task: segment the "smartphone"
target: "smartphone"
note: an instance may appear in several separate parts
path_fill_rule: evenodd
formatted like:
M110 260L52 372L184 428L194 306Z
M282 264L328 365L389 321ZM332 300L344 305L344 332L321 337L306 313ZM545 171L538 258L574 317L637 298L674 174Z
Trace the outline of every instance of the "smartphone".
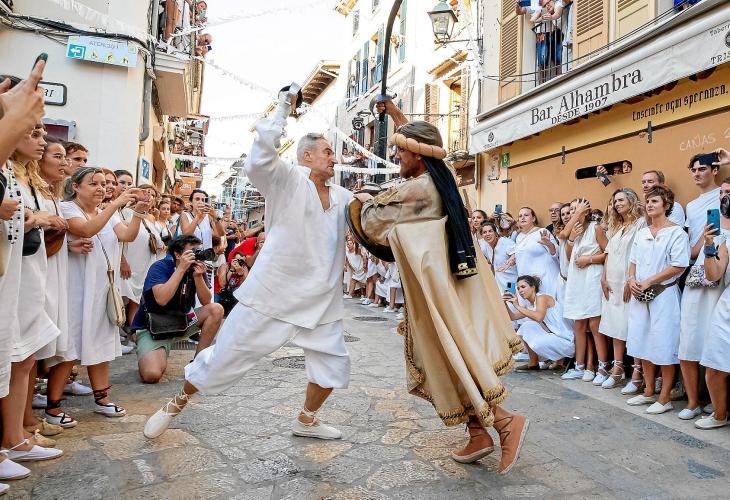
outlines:
M219 210L224 210L226 207L226 205L227 204L218 202L213 204L214 208L218 209Z
M209 204L209 197L206 196L204 199L204 203L207 204Z
M520 7L530 7L531 3L531 0L519 0L519 3Z
M714 153L703 154L698 157L696 161L701 165L712 166L716 166L715 164L719 163L720 159L719 158L719 153L713 152Z
M502 212L502 204L496 204L495 207L495 213L497 214L501 214Z
M608 186L611 182L611 180L604 174L598 174L597 177L600 182L605 186Z
M513 296L517 295L516 294L516 287L514 282L508 282L507 285L507 292Z
M720 227L720 213L719 209L707 209L707 225L712 225L714 229L718 231L719 235Z

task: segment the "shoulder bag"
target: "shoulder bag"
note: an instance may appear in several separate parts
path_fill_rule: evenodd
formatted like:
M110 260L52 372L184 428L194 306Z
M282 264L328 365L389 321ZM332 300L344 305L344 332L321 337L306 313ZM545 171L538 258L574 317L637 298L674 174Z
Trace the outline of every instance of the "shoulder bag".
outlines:
M46 256L50 257L59 252L62 247L66 237L66 229L59 230L57 229L49 228L44 231L44 236L46 252ZM56 211L56 215L60 216L60 212L56 203L55 199L51 198L51 200L54 205Z
M178 311L173 312L155 313L148 312L148 329L153 340L157 341L170 339L183 336L188 328L187 321L187 315Z
M121 327L126 326L126 312L120 291L115 282L115 277L114 270L111 265L108 255L100 238L97 233L97 238L99 242L107 263L107 275L108 285L106 310L109 321L116 326ZM79 206L80 210L88 222L89 218L85 211Z
M22 252L22 256L33 256L39 249L42 242L42 230L38 227L34 227L24 234ZM35 201L36 207L36 211L40 211L40 207L35 190L31 185L31 191Z
M152 233L147 225L145 220L142 218L140 218L141 222L148 234L148 247L150 251L153 255L156 255L158 251L158 248L156 239Z
M720 280L714 281L710 281L706 279L704 265L696 265L691 266L686 281L685 285L690 288L715 288L719 286Z
M678 283L680 279L676 279L668 284L655 284L650 286L646 289L637 297L636 297L639 302L644 303L648 303L653 300L664 291L669 288L670 288Z

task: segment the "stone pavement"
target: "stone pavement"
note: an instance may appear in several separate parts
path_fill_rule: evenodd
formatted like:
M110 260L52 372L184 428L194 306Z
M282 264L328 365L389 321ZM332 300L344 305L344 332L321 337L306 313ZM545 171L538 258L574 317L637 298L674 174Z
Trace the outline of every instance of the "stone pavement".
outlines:
M459 465L449 458L450 451L464 441L464 429L443 427L429 404L405 393L402 338L393 332L397 323L390 316L348 301L345 325L352 357L352 381L349 389L336 391L321 413L322 419L343 429L342 441L321 441L291 436L290 423L302 405L305 374L298 349L285 348L260 362L243 381L221 396L194 399L169 432L156 441L148 441L140 433L145 419L178 388L184 364L191 358L191 351L174 351L166 379L157 386L142 386L136 377L136 357L128 355L112 364L113 397L127 408L128 416L115 421L91 413L91 398L78 397L68 400L69 411L82 422L77 428L65 431L58 440L66 455L58 460L32 465L32 477L12 483L9 498L66 499L188 499L207 498L260 499L290 499L597 498L728 498L730 494L730 428L703 432L676 418L676 412L649 418L639 409L628 407L617 391L607 391L579 381L561 382L556 374L512 373L506 378L511 394L504 407L529 415L532 424L519 463L507 477L495 473L500 450L475 465Z

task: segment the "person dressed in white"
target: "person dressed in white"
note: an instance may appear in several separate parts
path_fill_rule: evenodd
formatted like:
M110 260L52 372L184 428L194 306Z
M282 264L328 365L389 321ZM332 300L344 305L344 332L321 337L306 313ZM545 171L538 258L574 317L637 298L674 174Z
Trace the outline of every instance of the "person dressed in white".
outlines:
M481 229L482 239L478 240L480 248L493 269L496 281L501 293L509 288L508 284L516 282L517 276L517 272L514 260L510 258L515 254L515 243L510 239L506 237L501 237L495 224L491 222L484 222Z
M712 414L695 421L695 427L702 429L712 429L727 426L728 380L730 373L730 266L728 265L730 249L730 177L724 180L721 186L722 201L721 206L721 226L719 235L716 228L705 230L704 237L705 273L708 280L724 279L725 288L714 310L704 344L700 364L706 367L706 381L711 400ZM730 161L730 153L721 149L721 158Z
M346 262L345 260L346 271L345 276L349 278L346 283L348 287L348 291L343 298L351 298L356 290L360 288L364 288L367 278L367 260L363 255L363 253L351 235L347 235Z
M690 420L702 414L699 398L699 362L702 356L704 340L708 332L713 311L723 291L723 286L707 286L710 282L692 275L704 271L705 256L702 250L708 210L720 208L720 188L716 183L716 177L720 168L719 164L712 165L713 155L700 154L693 156L688 165L695 184L699 189L701 194L687 204L687 217L685 225L689 235L692 268L682 295L681 310L680 342L678 354L684 385L688 400L687 407L680 412L678 417L685 420Z
M665 176L663 172L659 170L650 170L643 173L641 180L643 194L646 195L656 185L665 186ZM679 202L675 201L673 204L672 210L669 216L667 217L669 221L681 227L685 227L685 213L683 207Z
M605 259L605 248L608 242L605 232L599 224L591 221L591 207L586 200L574 200L571 204L572 216L570 221L576 221L567 240L566 252L570 259L566 287L562 306L566 318L574 321L574 329L576 348L576 368L565 374L564 379L580 379L600 386L608 376L608 351L605 338L599 331L599 327L602 303L602 292L600 283ZM598 370L592 362L593 352L587 339L586 330L590 330L598 355Z
M404 303L404 295L399 271L396 263L392 262L387 265L385 285L388 289L388 298L389 304L383 312L388 313L396 313L400 312L400 308Z
M570 263L570 259L567 252L569 234L563 235L564 230L571 220L571 208L570 204L562 204L560 212L561 223L559 229L555 231L559 244L559 267L560 271L558 283L558 289L556 299L560 302L564 301L564 297Z
M539 278L543 292L555 298L557 292L559 275L558 252L557 243L548 231L537 226L537 217L533 209L528 207L524 207L519 210L518 220L519 233L517 237L514 257L508 261L509 265L516 264L517 274L535 276Z
M179 220L181 233L197 236L203 243L203 249L213 248L213 235L221 237L226 233L217 212L209 202L209 196L205 191L198 189L194 189L190 196L190 200L192 207L192 213L188 212L182 212Z
M673 205L674 195L671 190L657 185L645 195L646 214L651 220L651 225L640 230L636 236L631 250L628 282L632 293L629 310L627 349L629 355L641 359L645 384L644 393L629 399L626 403L634 406L650 404L647 414L659 414L673 409L670 396L678 358L680 314L680 295L678 278L689 264L690 250L688 237L682 228L670 222L667 217ZM657 367L661 368L662 384L660 395L655 394ZM648 301L645 292L654 294L654 298Z
M625 379L624 366L624 358L628 324L628 306L631 296L631 291L627 283L629 256L637 232L647 225L642 206L639 202L637 194L631 188L620 188L613 193L608 212L607 221L609 240L605 250L606 260L601 281L603 292L603 299L599 329L602 334L611 339L614 356L613 367L610 375L601 385L606 389L617 387L620 382ZM622 394L636 394L643 382L641 367L641 360L634 360L631 382L622 390Z
M554 297L539 292L540 286L539 280L532 276L521 276L517 278L516 291L525 302L526 306L520 305L516 297L508 292L504 296L504 300L514 308L515 312L509 307L508 312L512 320L526 319L521 324L517 332L527 347L529 355L529 360L526 368L530 370L539 370L539 362L547 360L559 360L566 357L572 357L575 351L573 340L572 323L563 316L563 309Z
M346 388L349 382L350 360L344 341L342 317L344 309L341 286L345 255L345 208L353 194L333 182L335 159L332 146L321 134L308 134L300 139L297 151L298 166L289 164L278 158L277 149L292 105L283 91L279 99L279 106L273 119L259 121L256 126L257 135L245 165L246 175L266 198L267 240L245 282L236 291L237 304L219 331L216 344L201 351L185 369L185 382L180 393L148 419L143 434L150 439L160 436L194 393L217 394L234 385L261 358L290 342L304 350L309 381L303 409L293 423L292 431L295 435L328 439L340 439L341 431L318 421L314 416L334 388ZM293 206L301 217L291 217Z

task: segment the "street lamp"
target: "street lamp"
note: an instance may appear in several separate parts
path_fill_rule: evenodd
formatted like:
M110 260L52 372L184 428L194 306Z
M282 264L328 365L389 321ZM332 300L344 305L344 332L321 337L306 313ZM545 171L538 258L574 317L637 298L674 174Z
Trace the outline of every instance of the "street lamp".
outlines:
M428 12L429 17L430 17L435 38L438 43L446 43L450 40L455 24L457 21L457 17L445 0L440 0L439 2L432 11Z

